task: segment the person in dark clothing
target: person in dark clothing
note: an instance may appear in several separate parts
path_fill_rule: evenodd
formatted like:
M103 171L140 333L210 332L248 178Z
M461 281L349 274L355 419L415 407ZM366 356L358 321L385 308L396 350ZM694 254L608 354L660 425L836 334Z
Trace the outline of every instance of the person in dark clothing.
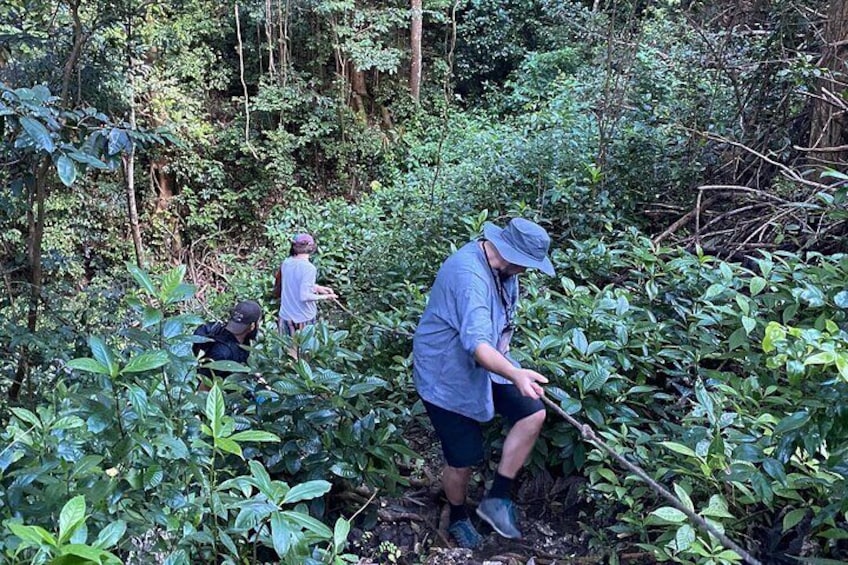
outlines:
M246 348L257 335L259 322L262 315L261 308L255 301L241 301L232 309L227 325L217 324L217 328L209 332L205 337L214 340L205 350L205 357L213 361L233 361L239 363L246 363L250 354ZM198 368L198 373L207 377L212 377L212 371L206 367ZM217 376L227 376L227 374L217 370Z

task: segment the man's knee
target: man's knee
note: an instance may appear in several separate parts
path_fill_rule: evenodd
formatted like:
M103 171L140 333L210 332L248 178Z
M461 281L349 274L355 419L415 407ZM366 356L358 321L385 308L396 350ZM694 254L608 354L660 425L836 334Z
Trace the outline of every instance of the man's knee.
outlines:
M521 426L525 431L537 434L540 432L546 418L546 410L540 410L533 413L518 421L515 425Z

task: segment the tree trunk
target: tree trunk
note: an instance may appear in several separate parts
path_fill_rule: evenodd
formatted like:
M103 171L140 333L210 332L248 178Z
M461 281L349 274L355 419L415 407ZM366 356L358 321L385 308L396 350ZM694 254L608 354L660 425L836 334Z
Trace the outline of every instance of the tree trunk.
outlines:
M50 156L45 156L39 162L30 191L30 204L28 212L28 231L27 252L29 276L29 301L27 315L27 329L30 334L34 334L37 328L43 281L42 246L45 222L45 205L46 183L51 164ZM15 377L8 391L8 397L10 401L17 401L28 376L31 357L30 352L25 346L21 346Z
M364 71L358 70L351 65L352 68L350 73L351 81L351 105L355 113L365 115L367 115L366 101L368 98L368 91L366 83Z
M135 144L131 143L128 153L123 156L123 166L126 184L127 203L131 234L134 246L137 267L144 268L145 260L140 230L135 185L134 167L135 161ZM134 67L131 47L133 38L132 15L129 13L127 23L127 68L128 82L130 89L130 98L129 121L132 130L136 130L137 125L136 116L136 95L134 75Z
M49 173L53 163L49 156L44 156L36 167L33 184L30 189L30 204L28 212L27 258L30 290L27 317L27 328L30 334L34 334L38 326L39 310L42 297L43 277L42 250L45 221L45 203ZM74 38L71 50L63 68L61 99L63 108L70 106L70 84L73 72L79 60L86 39L79 14L80 1L69 2L74 30ZM28 377L31 361L31 353L25 345L20 347L20 353L14 379L10 386L8 393L9 400L13 402L18 400L20 392Z
M69 101L71 76L73 76L76 65L79 59L86 36L83 32L82 24L79 14L80 1L69 2L73 24L73 41L71 50L63 70L62 84L60 97L64 106L68 106Z
M134 168L135 148L133 144L128 152L123 159L124 170L126 183L127 197L128 213L132 238L136 257L136 262L139 267L143 268L145 264L145 259L143 246L141 237L135 186ZM130 112L130 122L132 129L135 129L135 108L133 103Z
M411 63L409 85L412 98L417 104L420 99L420 90L422 70L422 37L423 25L422 0L411 0L411 22L410 31Z
M845 69L848 62L848 0L831 0L824 32L824 43L821 57L817 66L826 70L817 83L812 113L809 146L815 149L830 150L818 152L813 151L811 158L842 163L848 154L845 150L836 151L832 149L845 145L846 121L846 106L842 94L844 89L839 84L845 82Z

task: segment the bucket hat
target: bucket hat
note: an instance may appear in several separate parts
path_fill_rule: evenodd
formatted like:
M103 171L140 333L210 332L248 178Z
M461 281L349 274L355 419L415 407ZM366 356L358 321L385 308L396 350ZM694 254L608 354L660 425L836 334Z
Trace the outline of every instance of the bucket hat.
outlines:
M483 229L484 237L493 243L497 250L506 261L519 266L538 269L552 277L555 272L552 264L547 256L550 245L550 238L545 229L533 222L522 218L513 218L505 228L501 228L490 222L485 223Z

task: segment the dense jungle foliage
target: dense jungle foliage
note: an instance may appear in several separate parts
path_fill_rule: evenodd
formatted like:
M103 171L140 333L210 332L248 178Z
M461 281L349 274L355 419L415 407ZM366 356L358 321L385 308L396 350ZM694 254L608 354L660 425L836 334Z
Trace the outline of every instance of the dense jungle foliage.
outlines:
M543 224L553 236L556 278L524 274L514 355L550 377L547 395L761 562L826 564L848 562L848 186L848 41L848 3L843 0L645 1L487 0L245 0L227 3L205 0L4 0L0 5L0 268L3 291L0 295L0 563L424 563L428 548L353 545L352 529L369 530L381 517L371 495L394 494L426 478L424 456L410 439L430 426L411 382L410 340L437 268L452 250L480 234L483 222L522 216ZM743 560L551 413L524 476L586 478L580 494L581 562L616 563L633 550L651 562L729 565ZM271 287L275 270L299 230L317 236L319 276L341 294L343 305L324 308L320 322L289 339L277 336ZM260 301L266 314L247 366L222 362L231 375L200 388L193 330L244 298ZM294 345L303 353L297 362L286 353Z

